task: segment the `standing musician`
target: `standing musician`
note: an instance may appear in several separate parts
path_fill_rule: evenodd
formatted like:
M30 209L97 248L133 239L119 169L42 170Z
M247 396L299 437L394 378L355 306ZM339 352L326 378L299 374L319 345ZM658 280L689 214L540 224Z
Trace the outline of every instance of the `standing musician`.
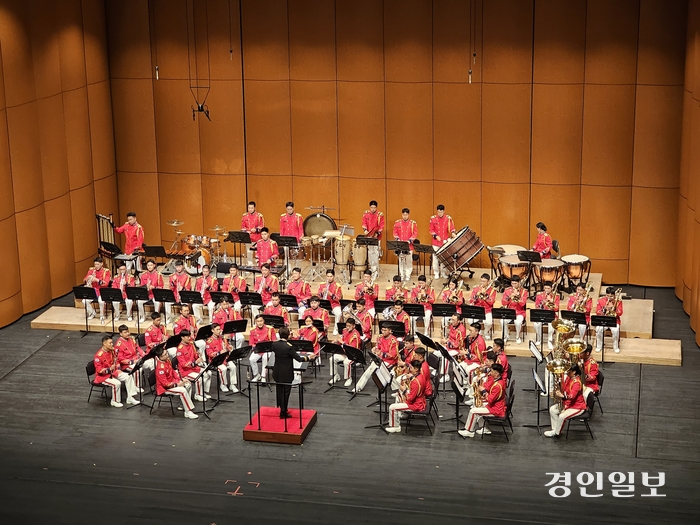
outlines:
M219 307L215 313L211 324L220 324L223 328L226 322L233 321L239 321L243 319L240 310L231 307L229 301L224 297L222 297L219 303ZM240 348L244 345L245 337L243 332L236 332L234 340L236 348ZM231 336L225 335L226 339L231 339Z
M196 318L199 323L203 323L203 312L205 305L208 309L208 317L211 322L214 314L215 305L210 292L214 291L214 292L218 291L218 280L210 274L210 269L209 265L204 265L202 268L202 275L196 279L195 286L195 291L199 292L202 296L203 304L193 304L194 313Z
M550 282L544 282L543 291L536 295L535 304L535 309L542 309L556 312L557 318L560 306L560 300L559 295L553 292L552 283ZM533 322L536 335L536 344L540 344L542 340L542 323L538 322ZM548 346L550 350L553 349L554 330L551 322L548 325Z
M183 380L178 373L173 367L167 351L164 347L157 356L156 371L156 395L166 395L179 396L183 407L185 417L189 419L197 419L198 415L193 412L195 407L191 399L191 382Z
M301 270L298 266L292 269L292 276L287 285L287 293L294 296L296 298L298 305L298 319L304 319L304 312L308 306L309 299L311 298L311 291L309 283L305 281L301 278Z
M302 362L311 360L311 356L302 356L295 351L293 346L287 340L290 334L288 327L282 327L280 330L280 340L273 343L272 350L275 356L275 364L273 368L273 379L276 384L276 392L277 404L280 409L280 418L289 418L293 416L288 410L288 402L295 373L293 365L293 360Z
M355 300L364 299L366 308L373 317L376 314L374 304L375 300L377 300L379 296L379 286L373 282L372 271L368 269L363 272L363 281L356 286L355 293Z
M256 245L256 250L258 265L259 267L266 263L272 267L276 267L276 261L279 256L279 249L276 241L272 240L269 235L269 230L266 226L261 229L261 238Z
M328 312L325 308L320 308L320 301L319 297L314 295L310 299L310 307L305 310L305 317L311 316L313 320L320 320L323 322L324 330L324 336L330 325L330 317Z
M316 359L320 359L320 343L321 333L313 324L314 318L308 313L304 318L304 325L300 327L298 331L292 331L292 339L303 340L311 342L313 346L313 353Z
M377 201L373 200L369 204L369 210L366 210L362 219L362 227L365 236L377 238L381 241L383 231L385 227L385 218L382 212L377 211L378 206ZM375 246L368 246L368 259L369 267L372 272L372 277L376 280L378 273L380 250L380 245Z
M171 274L168 280L168 286L173 291L175 298L175 304L180 304L180 291L185 290L191 290L191 280L189 275L184 270L184 264L182 260L177 260L175 264L175 273ZM172 308L174 303L165 302L166 318L166 324L171 322L173 318Z
M381 335L377 340L376 346L371 351L384 362L390 370L396 366L398 362L398 354L399 344L397 338L393 336L389 327L384 325L381 330ZM368 381L372 375L379 367L373 360L367 368L361 377L357 382L356 386L351 392L353 393L362 391Z
M342 310L340 305L340 301L342 298L342 287L338 283L334 281L335 277L335 272L332 268L327 270L326 275L326 283L322 283L319 288L317 295L322 299L330 301L334 318L334 326L333 335L338 335L337 323L342 319Z
M583 362L583 372L584 386L583 395L585 400L590 393L598 394L600 390L600 386L598 382L599 376L599 367L596 361L591 356L592 348L590 344L586 348L581 354L581 359Z
M128 298L127 299L126 288L135 286L135 280L133 275L127 274L127 264L123 261L118 261L118 273L112 281L112 288L121 290L122 299L125 301L127 319L129 322L133 320L132 316L133 300ZM112 304L115 315L115 322L120 320L120 301L113 301Z
M552 429L544 432L545 437L554 437L559 436L566 420L579 416L584 412L587 406L583 393L580 377L581 371L578 365L573 364L567 372L566 376L561 385L560 389L555 390L554 394L555 398L562 400L562 409L560 410L558 403L554 403L549 409Z
M466 327L461 323L460 316L461 315L455 314L450 317L448 331L447 339L443 339L443 344L446 348L451 356L454 357L463 352L464 348L464 342L466 338ZM440 382L443 383L447 381L448 377L449 362L440 353L441 367L442 372Z
M195 382L196 391L195 400L201 402L205 396L208 400L211 396L205 392L209 392L211 379L211 371L208 371L198 379L196 379L205 365L204 360L197 352L191 339L192 335L188 330L182 330L180 333L182 340L177 348L176 355L179 373L183 379L188 379Z
M396 274L393 278L393 282L391 287L388 287L385 291L385 301L394 301L398 300L405 301L409 299L410 295L409 291L404 287L401 276Z
M96 353L94 357L95 375L94 382L98 384L106 383L112 387L112 398L110 404L114 407L119 408L123 407L121 400L121 387L123 382L127 388L127 404L138 404L138 402L134 397L137 393L134 376L128 374L121 370L111 336L106 335L102 337L102 346Z
M282 317L284 322L285 327L290 325L289 316L288 309L280 305L280 294L276 292L272 294L271 304L265 307L263 313L266 315L272 315Z
M131 255L139 251L144 243L144 231L141 225L137 222L136 213L132 212L128 212L126 216L127 220L122 226L113 228L116 233L125 233L125 245L123 253L127 255ZM140 258L137 257L136 262L136 267L138 271L141 271L141 265ZM128 261L127 266L130 271L133 262L132 261Z
M409 281L413 270L413 262L412 258L413 246L413 242L418 238L418 228L416 222L409 218L410 211L409 208L402 208L402 218L394 222L393 235L396 241L403 241L409 243L409 251L397 253L399 260L399 271L404 281Z
M450 238L455 236L456 232L454 222L450 215L445 215L445 207L442 203L437 206L437 214L430 217L429 229L432 239L432 247L436 253L443 245L447 243ZM432 261L433 278L438 279L441 275L444 279L449 275L444 265L440 263L437 256L433 254Z
M258 314L255 318L255 325L251 330L249 336L249 345L254 348L249 357L250 367L250 372L252 377L251 381L255 382L259 381L266 382L266 373L267 365L271 352L258 353L255 348L258 343L276 341L277 337L274 328L265 325L263 316ZM258 361L262 361L262 369L261 374L258 370Z
M476 429L483 419L490 416L501 417L505 417L507 408L505 393L505 382L502 377L503 369L501 365L496 362L492 367L486 380L482 386L478 387L480 391L474 391L474 405L482 404L479 406L472 406L468 415L464 430L459 431L460 436L474 438L475 432L481 434L483 433L488 434L492 432L484 426L480 429Z
M469 305L481 307L485 309L484 331L484 335L487 340L491 338L491 334L493 325L492 311L496 298L497 293L495 288L489 278L489 274L485 273L480 276L480 284L472 290L468 303ZM466 319L469 324L477 321L477 319Z
M470 382L474 371L484 364L486 355L486 345L484 339L480 334L481 325L478 321L469 326L469 332L465 338L464 347L460 353L461 359L460 367L468 374Z
M137 361L143 357L145 353L139 345L134 337L130 335L129 328L125 325L121 325L117 328L120 335L114 346L119 364L121 370L128 372L132 370ZM154 367L153 361L149 359L142 364L143 370L148 374ZM140 373L132 374L134 378L134 383L137 391L141 390L140 379ZM129 402L127 398L127 403L134 404Z
M209 362L216 356L222 353L226 353L231 351L231 347L227 341L222 335L222 325L213 322L212 327L213 335L206 340L206 347L205 351ZM220 381L219 382L221 392L229 392L238 393L237 382L237 370L235 361L230 360L217 366Z
M409 373L407 381L402 382L402 387L399 391L399 396L396 403L389 405L389 425L384 429L388 433L401 433L400 418L397 412L409 410L416 412L420 412L426 409L426 398L424 380L421 371L422 363L418 360L413 360L409 366Z
M525 312L528 295L528 292L522 287L519 276L513 276L511 279L511 286L504 293L502 299L502 304L504 308L514 309L516 313L515 325L516 329L516 343L522 343L521 334L522 326L525 320ZM506 326L505 337L506 342L509 338L509 332Z
M410 302L414 304L421 304L424 308L424 332L427 337L431 331L432 319L432 306L435 301L435 292L432 286L428 286L425 274L418 277L418 284L412 289L411 294Z
M532 250L538 252L542 259L552 258L552 238L547 232L547 226L542 222L538 222L536 225L538 235Z
M596 315L602 315L616 317L617 323L615 327L610 328L612 334L614 353L620 353L619 345L621 317L623 314L623 307L621 297L619 297L614 287L606 287L606 296L598 299L596 310ZM596 329L596 352L600 352L603 346L605 327L598 326Z
M280 224L279 228L280 236L287 236L296 238L298 245L302 237L304 236L303 221L301 214L294 212L294 202L289 201L285 204L286 212L280 215ZM289 260L289 247L284 247L286 261Z
M279 293L279 282L277 277L271 273L270 265L266 263L261 266L261 275L255 278L254 287L253 291L261 295L263 306L271 305L272 297L272 293ZM260 314L260 306L251 306L252 315L255 317Z
M371 340L372 334L372 328L375 316L366 309L366 302L364 298L361 298L356 301L357 308L354 315L361 323L360 327L362 331L361 339L364 342Z
M229 273L227 277L225 277L222 286L222 291L229 293L232 295L234 302L234 308L238 310L242 309L238 292L248 292L248 286L245 278L239 275L239 269L237 264L233 263L229 268Z
M586 314L586 324L578 324L580 339L585 339L587 326L590 325L590 321L592 306L592 300L587 290L587 283L581 282L576 285L576 293L570 295L567 305L567 310Z
M176 335L180 334L184 331L187 331L191 337L195 338L198 330L196 319L190 312L190 304L183 304L181 307L181 316L173 323L173 334ZM199 351L200 355L204 355L205 341L199 340L193 343Z
M330 370L331 378L328 385L332 385L340 380L340 376L337 371L337 367L342 363L344 384L345 388L352 385L351 370L351 365L352 361L344 354L333 354L331 357ZM355 327L355 321L352 317L346 320L346 325L340 337L336 342L340 344L346 345L359 350L361 346L361 338L359 333Z
M84 285L87 287L93 287L96 293L99 306L101 324L105 324L105 304L100 295L100 289L108 287L111 280L111 271L103 266L103 258L98 256L93 261L94 265L88 271L84 279ZM90 301L84 298L83 303L88 313L88 319L95 318L95 311Z
M144 287L147 289L149 296L149 301L153 302L155 312L160 312L161 307L161 303L155 300L153 292L153 289L164 289L164 279L161 273L157 271L155 262L153 259L149 259L146 264L147 271L139 274L140 286ZM139 322L141 323L145 322L146 318L144 304L145 306L146 301L138 300L137 304L139 312Z
M165 327L162 323L162 315L158 312L154 312L151 314L152 324L144 331L144 338L146 346L149 351L156 346L166 341L167 335Z
M243 214L241 222L241 231L249 233L251 240L251 244L246 244L247 260L248 266L253 266L253 246L259 241L261 237L260 233L265 224L263 215L256 211L256 203L253 201L249 201L247 207L247 212Z

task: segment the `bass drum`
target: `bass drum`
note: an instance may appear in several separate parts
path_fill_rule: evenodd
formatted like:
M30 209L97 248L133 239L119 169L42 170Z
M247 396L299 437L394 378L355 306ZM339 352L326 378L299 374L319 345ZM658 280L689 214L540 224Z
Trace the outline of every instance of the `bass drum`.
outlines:
M482 250L484 246L477 235L468 226L459 231L458 235L451 239L435 253L440 262L450 271L462 269L465 266Z
M197 275L201 274L201 270L204 265L209 265L211 262L211 254L209 250L205 248L201 248L198 250L194 251L190 254L186 256L184 261L185 271L190 275Z
M323 213L317 213L308 216L304 221L303 226L305 236L317 236L321 237L325 231L337 229L335 221L329 216Z

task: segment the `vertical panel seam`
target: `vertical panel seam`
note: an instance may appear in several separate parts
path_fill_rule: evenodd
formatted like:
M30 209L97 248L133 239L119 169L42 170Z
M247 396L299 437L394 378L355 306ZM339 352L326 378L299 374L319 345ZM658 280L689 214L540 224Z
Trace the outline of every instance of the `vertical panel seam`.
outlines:
M245 192L245 199L246 203L250 201L248 182L247 145L246 110L245 87L244 51L243 46L243 24L242 19L243 15L242 6L243 0L238 0L239 8L239 38L240 48L241 70L241 97L242 111L243 145L244 174ZM231 24L230 18L228 23Z
M535 27L536 5L536 1L532 0L532 26L531 49L531 54L530 107L530 134L529 141L530 145L529 152L529 192L530 194L528 212L528 224L527 228L529 245L532 245L530 225L532 222L533 200L532 179L532 174L533 130L534 108L534 76L535 54Z
M289 0L286 0L287 35L288 68L288 87L289 107L290 145L290 172L291 190L292 198L294 198L294 179L293 156L293 138L292 115L292 104L291 81L292 83L291 74L291 56L290 27L289 4Z
M342 204L340 182L339 140L339 101L338 78L338 63L337 40L337 0L335 0L333 4L334 10L334 39L335 85L336 126L335 130L336 138L336 178L338 215L339 219L342 217ZM349 278L353 278L351 274Z
M386 209L386 216L388 216L389 206L388 177L387 176L387 136L386 99L386 54L385 15L386 9L385 0L382 0L382 51L383 73L383 105L384 127L384 180L385 190L384 197ZM389 227L389 221L385 221L385 227L387 230L387 240L389 237L388 231ZM386 252L384 259L388 262L389 258Z
M584 23L583 75L582 92L581 119L581 132L580 155L579 184L578 222L577 235L577 241L576 252L581 251L581 230L582 220L583 198L583 181L582 177L583 171L584 139L585 122L584 124L585 114L586 71L587 43L588 0L586 0L585 8Z
M157 211L158 209L158 219L161 243L164 237L162 216L160 206L160 176L158 164L158 156L157 151L158 147L157 134L156 106L157 102L155 95L155 78L154 69L157 64L157 46L155 24L155 5L153 0L149 0L148 6L149 28L149 39L151 55L151 66L150 64L153 108L154 130L153 128L154 137L155 171L157 176L158 190L157 194L158 202ZM118 185L119 177L117 177L117 199L119 207L119 187ZM189 53L188 55L188 74L189 72ZM156 61L155 67L153 63L154 58ZM116 151L116 143L115 145L115 153Z
M639 47L641 27L641 0L638 3L638 17L637 34L636 51L635 74L634 97L633 130L632 128L632 166L631 179L629 189L630 206L629 217L628 241L627 245L628 255L627 279L626 282L630 283L631 263L632 224L633 203L634 169L634 152L636 141L637 93L638 89L639 55Z

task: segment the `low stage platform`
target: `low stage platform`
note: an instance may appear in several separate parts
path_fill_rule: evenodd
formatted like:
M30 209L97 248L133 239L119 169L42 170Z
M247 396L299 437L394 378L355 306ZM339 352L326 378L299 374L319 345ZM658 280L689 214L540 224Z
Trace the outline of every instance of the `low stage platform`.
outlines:
M243 439L247 441L301 445L317 422L317 414L315 410L304 409L302 410L291 408L289 410L293 417L285 419L279 417L280 409L276 407L262 406L259 411L254 414L251 421L243 428ZM301 425L300 422L300 411L301 413Z

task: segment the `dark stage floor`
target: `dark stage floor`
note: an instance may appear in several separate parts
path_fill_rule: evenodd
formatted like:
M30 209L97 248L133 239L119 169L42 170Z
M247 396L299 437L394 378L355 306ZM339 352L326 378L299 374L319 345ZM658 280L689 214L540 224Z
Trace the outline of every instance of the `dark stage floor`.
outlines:
M211 421L174 418L165 407L150 417L147 409L112 409L96 398L88 404L84 366L99 346L99 333L80 339L75 333L30 330L31 315L0 331L0 485L3 502L0 513L3 523L184 523L188 524L271 523L469 523L477 520L481 523L696 523L700 512L700 392L700 355L681 305L670 290L627 288L631 293L656 300L655 337L683 339L683 366L679 368L617 364L606 366L602 414L597 410L592 425L597 439L579 431L554 441L520 425L534 422L535 397L520 388L531 385L531 359L511 359L516 380L515 431L509 443L497 434L468 440L438 431L453 428L452 423L439 423L436 436L417 428L400 435L362 428L377 421L366 397L350 401L342 389L325 394L326 372L307 390L306 405L318 411L318 422L303 447L243 442L242 435L248 412L246 398L236 397L236 403L216 408ZM602 472L605 478L601 498L581 497L576 475L582 472ZM635 497L613 498L608 474L635 472ZM549 472L572 472L572 495L557 500L548 494ZM642 472L665 473L664 497L643 497ZM443 417L450 417L449 396L439 404ZM72 304L71 296L51 304ZM273 393L265 394L271 404Z

